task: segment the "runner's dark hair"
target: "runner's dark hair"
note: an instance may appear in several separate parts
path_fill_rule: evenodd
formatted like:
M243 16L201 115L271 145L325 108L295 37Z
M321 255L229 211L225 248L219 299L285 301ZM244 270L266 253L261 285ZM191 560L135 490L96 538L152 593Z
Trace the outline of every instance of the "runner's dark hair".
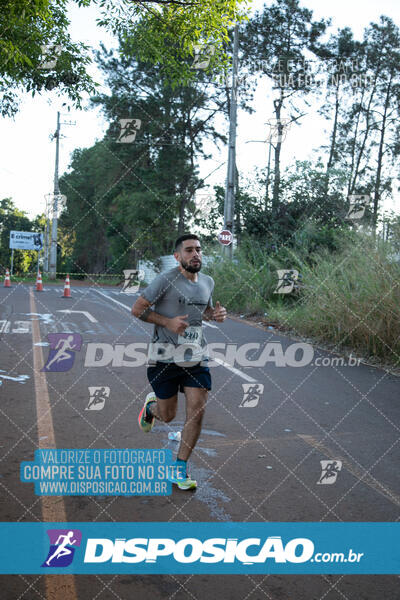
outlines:
M181 246L183 241L190 240L195 240L200 241L200 239L197 235L188 233L181 236L176 240L175 245L174 251L178 251L179 250Z

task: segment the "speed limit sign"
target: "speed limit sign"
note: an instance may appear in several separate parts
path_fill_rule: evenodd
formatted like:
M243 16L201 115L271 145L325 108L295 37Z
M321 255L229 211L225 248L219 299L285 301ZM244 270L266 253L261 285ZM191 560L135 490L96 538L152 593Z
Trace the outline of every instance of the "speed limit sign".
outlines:
M218 237L218 241L223 245L227 246L231 244L233 240L233 236L232 233L228 230L223 230L219 233Z

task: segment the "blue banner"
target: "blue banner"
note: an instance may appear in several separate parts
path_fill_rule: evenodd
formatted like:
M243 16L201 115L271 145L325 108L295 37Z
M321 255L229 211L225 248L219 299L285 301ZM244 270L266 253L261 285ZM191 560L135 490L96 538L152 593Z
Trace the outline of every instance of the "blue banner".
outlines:
M400 574L400 523L320 523L207 522L185 522L97 523L80 522L76 523L1 523L0 574L180 574L184 573L225 574Z
M35 494L45 496L98 496L168 495L172 493L172 484L167 477L174 474L174 466L172 462L172 451L168 449L157 450L153 449L40 449L35 451L35 458L33 462L23 461L20 466L20 481L34 483Z

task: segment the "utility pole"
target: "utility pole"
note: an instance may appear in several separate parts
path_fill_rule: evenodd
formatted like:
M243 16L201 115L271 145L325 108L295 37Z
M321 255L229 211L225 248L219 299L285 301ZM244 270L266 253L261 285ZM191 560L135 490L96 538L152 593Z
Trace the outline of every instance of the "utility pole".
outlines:
M56 279L57 261L57 240L58 218L58 212L62 205L59 186L59 156L60 132L60 125L75 125L76 123L72 121L68 122L60 122L60 113L58 110L57 115L57 128L53 137L56 141L56 154L55 161L54 184L53 202L52 211L52 223L50 229L50 213L46 226L47 244L49 235L51 236L50 244L47 245L47 259L45 259L45 268L48 259L49 279ZM51 203L49 203L49 214L51 209Z
M57 212L58 208L59 184L59 152L60 130L60 113L58 110L57 115L57 128L54 137L56 140L56 153L55 162L54 185L53 210L53 214L51 232L50 256L49 273L50 279L56 279L57 257L57 236L58 218Z
M237 86L238 64L238 57L239 39L238 26L236 23L234 31L233 66L230 110L229 121L230 119L229 132L228 163L224 207L224 229L234 233L234 213L235 191L236 144L237 112ZM228 257L232 260L233 248L233 242L228 246L224 246L225 252Z
M45 221L44 244L44 265L43 269L46 274L49 272L49 251L50 243L49 245L50 232L51 208L52 204L50 198L51 194L46 194L45 199L46 202L45 207L45 217L46 221Z

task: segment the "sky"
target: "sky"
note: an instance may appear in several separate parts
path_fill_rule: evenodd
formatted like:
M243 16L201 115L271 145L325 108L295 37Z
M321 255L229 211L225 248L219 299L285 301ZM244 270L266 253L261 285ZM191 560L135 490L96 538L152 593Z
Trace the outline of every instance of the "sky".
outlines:
M67 169L74 149L88 147L103 137L108 125L103 118L99 109L66 112L62 104L67 99L57 98L53 91L33 98L27 94L22 98L20 110L14 118L0 118L0 198L10 197L19 209L26 211L32 217L45 211L45 195L53 191L55 142L50 139L56 128L57 109L61 111L62 121L76 123L62 126L62 139L60 145L60 175ZM261 142L266 139L267 121L273 117L271 94L266 83L261 82L257 88L253 104L255 112L251 115L240 110L238 114L237 163L241 177L254 180L254 167L265 168L267 160L267 145ZM400 26L400 0L302 0L301 5L313 10L313 19L332 18L331 30L347 26L352 29L356 38L361 39L364 29L372 21L377 21L382 14L389 16ZM312 104L299 125L289 129L282 150L282 165L313 157L313 150L319 147L324 136L327 123L316 114L316 105ZM115 40L103 30L96 26L97 9L93 6L80 9L71 2L69 7L70 29L73 40L81 41L94 48L98 48L100 40L109 48L117 46ZM225 185L227 148L218 151L210 144L213 154L212 159L200 161L200 176L205 177L217 167L222 165L207 181L211 186L216 184ZM386 208L400 211L399 196L394 195L393 201L386 203ZM264 0L253 0L253 10L262 8ZM89 72L100 82L100 74L94 65ZM221 122L227 133L227 124Z

